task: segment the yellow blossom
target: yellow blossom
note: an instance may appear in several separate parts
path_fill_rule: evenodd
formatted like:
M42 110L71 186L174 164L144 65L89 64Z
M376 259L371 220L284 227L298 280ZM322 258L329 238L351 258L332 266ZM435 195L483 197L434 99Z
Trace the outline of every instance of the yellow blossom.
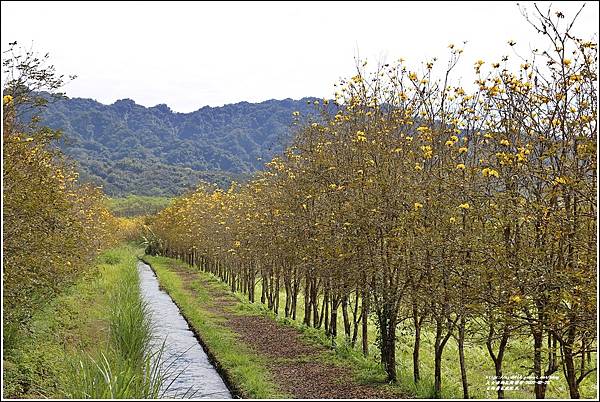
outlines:
M415 202L414 205L414 209L416 210L420 210L418 209L423 208L423 204L418 202Z
M13 98L11 95L5 95L3 98L3 104L6 105L10 104L12 102Z
M460 152L458 153L465 153L469 150L468 149L467 147L460 147L458 151Z
M457 169L464 170L466 168L464 164L460 163L461 164L457 164L456 167Z
M567 184L567 179L562 177L556 177L554 180L554 184Z
M363 142L367 141L366 135L364 131L359 130L359 131L356 132L356 137L355 141L358 142Z
M459 207L459 208L464 209L465 209L465 210L470 208L470 207L469 203L462 203L464 204L460 204Z
M488 168L484 168L482 171L482 173L484 177L493 176L498 178L499 176L499 172L493 169Z
M504 139L503 138L500 142L500 145L507 146L511 145L510 144L508 140Z
M431 146L426 145L428 146L421 146L421 150L423 151L423 157L427 159L430 159L433 155L433 151L431 147Z

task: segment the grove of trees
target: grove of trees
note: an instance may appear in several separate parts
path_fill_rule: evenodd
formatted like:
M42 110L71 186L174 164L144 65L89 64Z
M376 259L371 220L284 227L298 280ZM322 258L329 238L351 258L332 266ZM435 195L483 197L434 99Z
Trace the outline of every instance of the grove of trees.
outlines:
M64 134L59 144L65 154L79 162L81 177L102 186L105 193L110 196L124 196L130 194L150 196L171 196L180 195L196 186L200 180L226 187L234 180L240 181L259 168L276 153L281 151L291 138L292 111L308 111L310 98L295 100L270 100L256 104L245 102L217 107L205 107L190 113L176 113L163 104L147 108L128 99L120 100L110 105L104 105L91 99L73 98L63 98L50 103L40 115L41 121L45 126L62 130Z
M2 66L6 79L3 85L3 254L3 336L5 350L11 346L11 341L31 318L32 314L91 267L93 258L103 249L135 230L127 220L115 217L107 210L105 197L99 188L79 183L77 170L54 145L61 133L40 125L39 116L49 99L38 96L37 92L44 90L59 96L58 90L65 81L48 62L48 56L39 56L31 50L24 50L13 43L8 51L4 53Z
M415 383L421 380L421 336L425 329L434 333L434 396L441 396L443 353L449 341L457 341L464 398L469 394L464 342L484 342L498 377L502 376L506 347L517 338L531 343L531 372L537 379L533 388L536 398L544 398L547 386L545 377L562 370L571 398L579 398L581 382L597 369L591 356L596 353L597 263L597 43L573 37L572 25L561 12L539 11L528 21L546 40L548 50L534 50L513 67L515 55L492 63L479 60L474 65L475 88L453 85L451 76L463 50L450 44L450 60L440 78L436 78L438 60L425 61L420 72L410 70L402 61L370 67L358 60L356 75L339 83L333 113L326 101L315 102L323 113L317 119L305 119L295 112L297 134L292 146L245 185L234 184L226 191L205 186L176 200L153 219L148 252L180 258L220 277L234 290L293 320L302 309L305 325L324 329L334 342L342 331L348 343L368 353L368 326L371 319L376 323L379 355L389 381L397 381L396 332L400 323L409 324L414 334L412 369ZM342 315L343 328L338 328L338 314ZM505 397L501 387L497 397Z

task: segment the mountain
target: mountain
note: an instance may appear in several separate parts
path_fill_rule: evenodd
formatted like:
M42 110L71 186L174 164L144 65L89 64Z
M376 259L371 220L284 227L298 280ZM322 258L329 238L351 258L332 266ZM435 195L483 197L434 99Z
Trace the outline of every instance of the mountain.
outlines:
M304 114L313 113L315 109L311 105L316 98L273 100L257 103L242 102L218 107L204 107L192 113L175 113L165 104L147 108L129 99L119 100L109 106L91 99L77 98L66 98L50 102L42 114L42 124L63 131L60 148L79 164L82 179L102 185L106 194L113 196L122 196L127 194L172 196L180 194L193 187L201 180L224 185L233 180L242 180L264 165L274 154L281 151L291 140L292 113L297 110Z

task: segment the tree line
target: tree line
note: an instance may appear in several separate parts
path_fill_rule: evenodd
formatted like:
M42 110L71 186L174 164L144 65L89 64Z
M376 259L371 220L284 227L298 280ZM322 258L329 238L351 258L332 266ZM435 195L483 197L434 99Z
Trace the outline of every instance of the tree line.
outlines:
M61 132L40 125L40 114L51 99L37 95L40 90L51 91L56 97L66 78L57 74L53 65L49 64L49 55L41 56L31 50L22 50L15 41L3 55L2 67L6 78L3 84L3 310L4 347L10 348L11 340L27 323L36 311L91 267L93 258L103 249L128 235L135 235L135 224L123 218L115 218L106 207L106 200L100 188L79 182L77 168L55 147Z
M572 399L580 397L580 383L596 369L591 355L596 352L597 108L597 43L573 37L572 25L560 12L536 10L536 16L526 19L546 40L548 50L534 50L526 58L518 55L490 63L479 60L474 63L474 89L452 84L452 72L464 51L451 43L449 62L437 79L438 60L424 61L421 71L411 71L402 60L369 68L366 62L356 61L356 75L337 84L334 113L325 101L314 101L321 114L317 120L295 113L295 143L250 181L222 190L204 186L178 199L156 216L150 230L148 252L182 259L220 277L233 291L246 293L250 301L263 303L276 313L296 320L299 309L304 310L304 325L322 328L334 343L341 332L348 343L368 353L368 319L376 323L379 357L390 381L397 381L396 330L401 323L410 327L414 336L412 369L415 383L420 381L421 338L425 328L434 335L434 396L441 396L443 353L451 338L457 341L464 398L470 397L464 348L467 341L484 342L497 377L502 378L504 355L510 343L521 338L531 343L530 370L536 379L533 390L537 399L546 396L547 376L562 370ZM497 388L498 398L504 398L503 387ZM337 328L340 313L344 328Z

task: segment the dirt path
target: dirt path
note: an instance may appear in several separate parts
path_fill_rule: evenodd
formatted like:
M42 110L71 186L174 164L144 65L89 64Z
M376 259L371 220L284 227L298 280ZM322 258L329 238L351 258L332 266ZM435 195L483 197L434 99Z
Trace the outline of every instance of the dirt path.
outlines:
M389 388L380 387L359 383L353 376L351 367L333 363L327 360L327 355L332 352L323 346L310 344L302 338L301 333L293 327L281 325L269 318L263 316L235 314L232 309L238 301L228 291L216 288L196 274L179 269L175 263L169 268L178 274L187 290L193 294L192 282L200 283L211 297L212 304L206 309L223 320L223 325L236 334L243 343L260 355L269 357L268 369L272 374L274 382L278 384L282 391L299 399L314 399L327 398L344 399L355 398L360 399L407 398L407 396L392 392Z

